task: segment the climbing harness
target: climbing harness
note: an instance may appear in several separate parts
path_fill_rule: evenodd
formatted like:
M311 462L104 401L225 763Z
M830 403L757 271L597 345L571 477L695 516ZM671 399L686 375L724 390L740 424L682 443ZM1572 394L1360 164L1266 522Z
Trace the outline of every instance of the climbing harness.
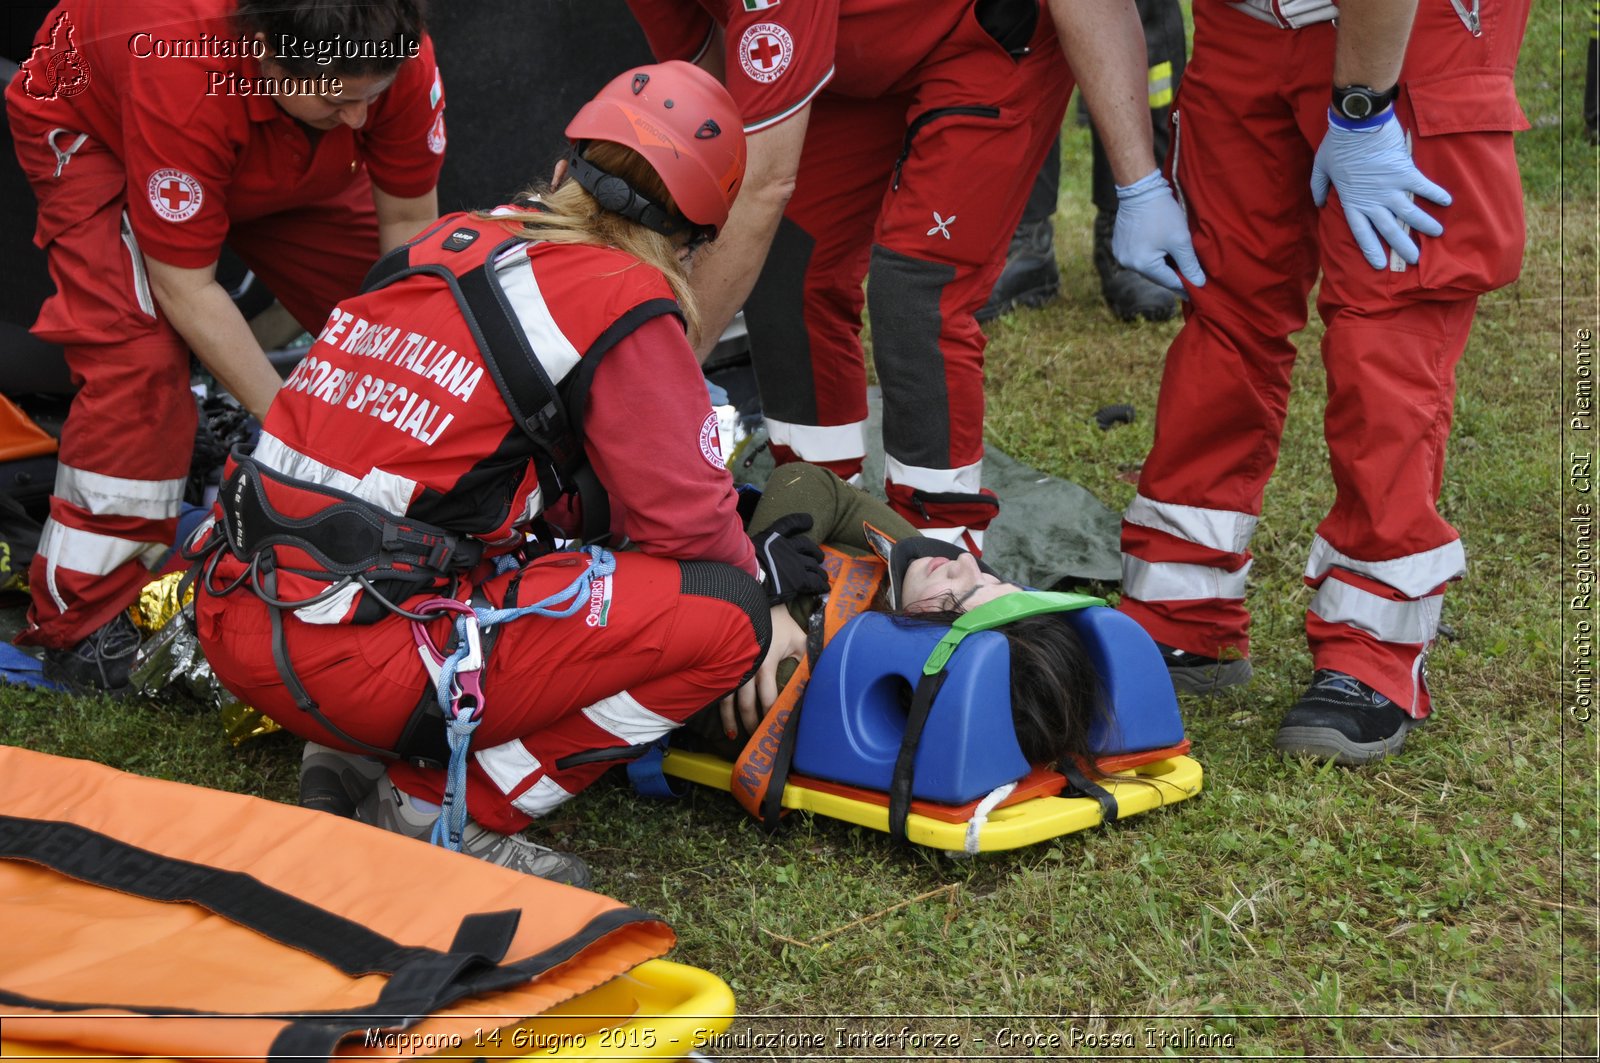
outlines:
M557 619L573 616L588 602L591 583L615 573L616 557L602 546L588 546L589 564L568 586L531 605L505 608L477 607L453 598L435 597L417 605L410 625L421 659L435 685L437 704L444 716L449 755L441 813L433 828L432 843L459 852L467 819L466 767L471 737L481 721L486 707L481 678L488 656L488 640L496 626L531 615ZM454 648L448 655L441 652L428 631L426 620L453 614Z

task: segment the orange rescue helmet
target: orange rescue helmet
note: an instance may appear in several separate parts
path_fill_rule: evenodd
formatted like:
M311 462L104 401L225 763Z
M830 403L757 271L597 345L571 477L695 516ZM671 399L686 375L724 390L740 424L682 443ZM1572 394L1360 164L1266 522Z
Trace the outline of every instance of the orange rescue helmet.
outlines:
M605 207L670 235L683 227L625 182L580 158L584 141L609 141L639 152L662 179L684 220L712 238L726 221L745 174L746 146L740 114L726 89L714 77L692 64L676 60L633 68L614 78L574 116L564 132L573 143L572 174Z

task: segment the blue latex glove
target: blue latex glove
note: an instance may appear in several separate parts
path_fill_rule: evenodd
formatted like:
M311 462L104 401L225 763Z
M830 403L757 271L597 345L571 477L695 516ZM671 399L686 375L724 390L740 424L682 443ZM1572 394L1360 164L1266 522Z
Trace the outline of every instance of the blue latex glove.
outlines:
M1184 294L1183 283L1164 259L1170 255L1185 279L1197 287L1205 285L1205 276L1193 247L1185 214L1174 197L1168 181L1156 170L1129 186L1116 186L1118 208L1112 239L1112 254L1126 268L1135 270L1152 281L1180 295Z
M1388 259L1382 244L1386 243L1409 264L1417 264L1420 250L1405 230L1407 226L1429 236L1440 236L1444 226L1412 202L1415 195L1445 207L1453 201L1449 193L1426 178L1413 163L1400 125L1392 107L1383 114L1357 126L1337 117L1330 108L1329 129L1316 153L1310 184L1315 203L1320 207L1326 204L1330 184L1338 190L1349 227L1363 256L1374 269L1385 269Z

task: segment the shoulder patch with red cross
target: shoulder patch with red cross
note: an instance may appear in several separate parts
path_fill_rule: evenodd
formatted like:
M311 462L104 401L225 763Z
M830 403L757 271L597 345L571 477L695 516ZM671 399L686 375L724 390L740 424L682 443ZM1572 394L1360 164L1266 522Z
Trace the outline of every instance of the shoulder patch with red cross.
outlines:
M201 207L205 195L198 179L180 170L172 168L163 168L153 171L147 183L147 194L154 210L160 217L172 222L182 222L193 216Z
M785 72L794 56L794 42L790 34L783 26L769 22L754 23L745 29L740 39L738 51L740 63L746 75L755 81L764 84L773 82Z

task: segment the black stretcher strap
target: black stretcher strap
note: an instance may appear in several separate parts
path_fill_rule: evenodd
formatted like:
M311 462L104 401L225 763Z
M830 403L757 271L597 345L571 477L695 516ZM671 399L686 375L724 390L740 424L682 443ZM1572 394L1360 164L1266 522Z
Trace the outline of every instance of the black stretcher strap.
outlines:
M372 1005L351 1009L226 1014L234 1016L285 1020L288 1024L274 1040L270 1059L330 1058L343 1038L375 1024L404 1028L461 999L519 986L566 962L602 938L631 923L660 921L656 916L628 907L602 913L575 933L542 952L511 963L503 962L523 913L519 910L465 915L448 951L400 944L352 920L275 889L249 875L154 853L76 824L0 815L0 858L31 862L82 882L164 903L193 903L265 937L318 958L351 977L388 974L386 985ZM0 988L0 1004L55 1012L106 1011L203 1017L220 1013L179 1006L44 1000Z
M896 842L907 843L906 827L913 795L914 758L933 703L948 676L948 671L942 670L933 676L923 675L919 680L914 692L901 745L891 777L889 792L889 832Z
M310 954L352 977L377 973L392 973L416 955L434 951L400 944L364 926L267 885L252 876L158 854L76 824L0 815L0 857L35 863L83 882L156 901L194 903L272 940Z
M1075 760L1069 756L1062 758L1057 767L1076 791L1097 801L1102 809L1102 825L1116 821L1119 817L1119 807L1115 798L1110 792L1088 777Z

